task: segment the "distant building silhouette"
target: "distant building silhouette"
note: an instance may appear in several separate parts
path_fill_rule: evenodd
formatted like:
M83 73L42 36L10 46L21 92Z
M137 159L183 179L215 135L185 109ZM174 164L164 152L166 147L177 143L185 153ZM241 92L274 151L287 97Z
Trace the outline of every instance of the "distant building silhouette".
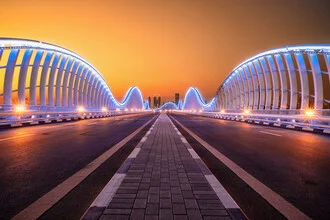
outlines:
M152 107L151 99L150 95L148 98L149 106Z
M157 108L158 104L157 106L158 101L156 96L154 96L153 103L153 108Z
M161 105L161 97L159 95L158 100L158 104L157 102L159 108Z
M179 93L175 93L175 102L178 106L179 98Z

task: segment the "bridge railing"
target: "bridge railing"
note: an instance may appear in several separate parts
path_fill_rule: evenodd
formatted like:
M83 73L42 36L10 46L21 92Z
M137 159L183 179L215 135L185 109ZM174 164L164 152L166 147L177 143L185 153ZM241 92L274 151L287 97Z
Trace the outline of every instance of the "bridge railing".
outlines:
M279 114L269 114L253 112L212 112L190 111L175 111L176 114L190 114L213 118L244 122L266 125L270 125L280 127L295 128L303 130L308 130L312 131L316 129L317 130L321 130L326 132L323 133L330 133L330 110L325 110L313 112L309 112L305 111L303 115L301 112L293 112L290 110L286 111L282 110Z
M76 111L28 111L22 112L12 111L8 111L0 112L0 126L9 126L13 127L20 126L25 124L29 125L46 123L68 121L86 119L99 118L115 116L131 114L141 114L151 112L148 110L139 111L137 110L127 110L122 111L114 110L100 111L94 110L80 111L74 110Z

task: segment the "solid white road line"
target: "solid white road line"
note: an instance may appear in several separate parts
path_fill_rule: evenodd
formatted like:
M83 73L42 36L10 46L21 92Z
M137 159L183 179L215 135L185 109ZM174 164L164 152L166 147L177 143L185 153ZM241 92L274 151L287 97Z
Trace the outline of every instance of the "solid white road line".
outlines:
M34 134L24 134L26 135L21 135L7 138L1 139L0 138L0 142L8 140L16 139L24 137L36 135Z
M268 134L269 135L278 136L279 137L283 135L281 135L269 132L264 131L260 131L260 133Z
M63 182L58 185L50 191L33 203L16 215L13 219L20 219L25 220L36 219L40 217L40 216L54 205L89 175L108 159L116 152L135 136L148 124L157 116L155 116L143 125L137 129L132 133L115 145L77 172Z
M289 219L295 219L299 220L312 219L278 194L269 188L247 172L242 168L228 158L217 150L212 146L198 136L183 125L177 120L172 117L173 120L175 121L196 140L210 152L224 164L233 172L247 184L256 192L264 198L270 204L284 216Z

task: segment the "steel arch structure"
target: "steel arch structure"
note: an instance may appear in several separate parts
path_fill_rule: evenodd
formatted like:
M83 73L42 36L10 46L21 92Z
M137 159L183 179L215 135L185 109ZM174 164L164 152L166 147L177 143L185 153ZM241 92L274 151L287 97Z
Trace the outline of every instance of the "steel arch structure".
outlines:
M193 87L190 87L187 91L185 95L184 102L183 100L182 107L179 109L186 110L191 110L200 111L198 110L214 111L216 108L216 98L213 98L210 102L206 103L198 89Z
M32 111L59 111L64 112L69 111L73 111L80 107L90 111L98 111L104 108L109 109L122 109L134 107L140 109L144 109L146 105L143 102L141 91L136 87L130 88L122 102L117 101L114 97L108 85L100 73L94 66L77 54L71 51L58 46L42 42L32 40L0 38L0 110L5 111L12 111L15 105L23 105Z
M330 97L329 85L330 77L330 45L307 45L305 46L293 46L270 50L259 54L246 60L233 69L216 92L217 104L217 109L229 112L240 112L246 109L250 110L255 113L260 113L281 114L286 112L288 114L300 114L301 110L312 109L316 110L321 114L326 113L325 109L329 109Z

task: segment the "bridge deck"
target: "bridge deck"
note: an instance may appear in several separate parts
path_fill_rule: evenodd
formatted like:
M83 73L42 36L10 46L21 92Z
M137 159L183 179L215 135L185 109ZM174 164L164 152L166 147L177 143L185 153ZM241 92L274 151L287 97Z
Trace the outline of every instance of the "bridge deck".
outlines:
M117 172L117 179L123 179L106 190L104 189L98 197L108 196L108 204L106 208L102 209L102 215L100 219L211 219L234 219L242 216L239 209L226 209L214 189L209 183L208 177L214 177L198 156L190 147L174 126L167 115L161 114L149 131L122 166ZM83 219L89 219L94 218L87 212ZM111 193L100 195L107 191Z

